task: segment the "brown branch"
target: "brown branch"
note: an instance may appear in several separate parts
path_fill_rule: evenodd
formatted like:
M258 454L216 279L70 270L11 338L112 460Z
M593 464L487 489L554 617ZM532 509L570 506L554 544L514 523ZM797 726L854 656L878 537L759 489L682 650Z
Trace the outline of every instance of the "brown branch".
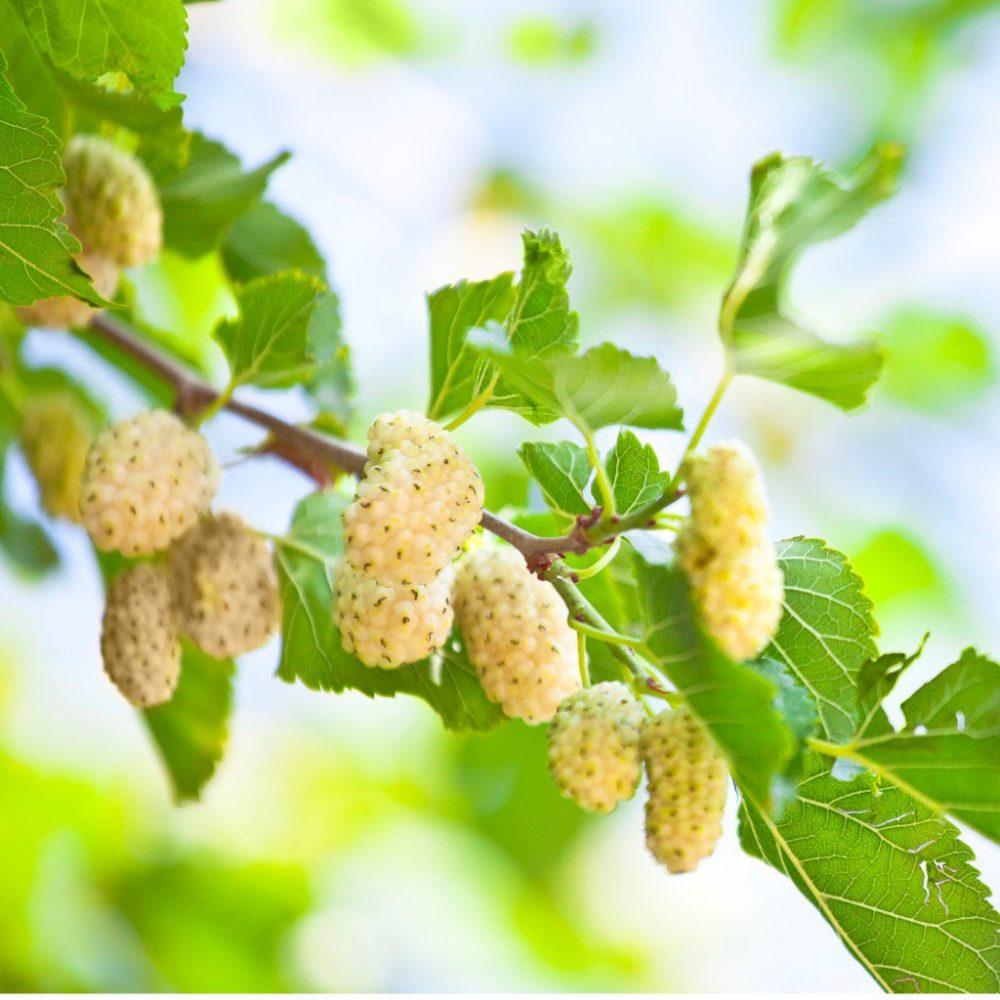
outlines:
M481 525L519 550L532 570L540 574L549 569L557 558L568 553L582 553L609 542L623 531L649 526L655 513L675 500L681 493L673 490L623 518L602 519L600 508L578 518L572 530L563 536L545 537L528 532L488 511L483 512ZM221 407L271 432L261 451L275 455L308 475L321 486L331 482L330 468L335 468L356 476L362 476L366 460L366 452L357 446L306 427L289 423L264 410L228 397ZM206 381L163 353L120 320L107 314L100 314L91 321L90 329L105 342L111 344L169 385L175 392L175 408L183 416L194 417L216 403L221 395Z

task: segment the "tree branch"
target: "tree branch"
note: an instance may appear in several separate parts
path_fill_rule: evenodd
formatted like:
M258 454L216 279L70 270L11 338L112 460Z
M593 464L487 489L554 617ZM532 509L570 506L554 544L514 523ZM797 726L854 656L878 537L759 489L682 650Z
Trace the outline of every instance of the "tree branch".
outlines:
M626 517L602 519L600 508L578 518L572 530L563 536L545 537L528 532L488 511L483 512L481 526L519 550L532 570L540 574L552 567L556 558L567 553L584 553L590 549L608 543L624 531L650 526L654 514L676 500L682 493L673 488ZM299 469L321 485L329 485L334 468L355 476L362 476L367 454L359 447L309 428L289 423L259 408L228 397L221 407L269 431L269 438L259 450L272 454ZM170 386L175 394L175 408L182 416L195 417L216 403L221 395L205 380L165 354L121 320L105 313L91 320L90 329L105 342L117 348Z

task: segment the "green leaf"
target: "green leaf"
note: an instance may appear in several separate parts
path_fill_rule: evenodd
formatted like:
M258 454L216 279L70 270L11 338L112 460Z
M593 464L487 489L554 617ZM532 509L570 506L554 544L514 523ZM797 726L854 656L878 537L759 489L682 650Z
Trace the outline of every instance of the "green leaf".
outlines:
M873 150L849 176L843 176L807 158L773 154L756 164L751 175L751 191L745 232L735 274L725 294L720 315L720 332L735 371L772 380L820 397L847 411L862 406L882 367L881 349L871 339L848 345L826 342L790 316L784 302L787 281L794 263L804 248L847 231L878 203L894 193L903 155L901 146L884 143Z
M287 270L296 270L325 281L327 277L326 263L305 227L269 202L262 200L235 221L226 233L221 249L225 269L230 278L237 283L246 283L256 278Z
M136 88L145 93L161 108L168 109L180 103L183 98L174 91L173 83L185 59L187 18L181 0L144 0L140 5L128 0L10 0L21 16L35 44L59 69L81 80L93 81L107 72L119 71L125 73Z
M730 660L701 628L684 573L671 564L670 548L652 533L636 532L628 536L634 550L646 645L653 659L671 680L728 760L735 779L752 791L757 800L770 807L775 777L782 774L796 747L793 733L774 706L778 691L776 685L754 670Z
M848 745L846 756L888 779L931 808L947 812L995 840L1000 842L1000 666L969 648L957 661L903 702L906 726L896 733L886 724L866 725Z
M564 416L585 433L620 424L646 428L683 429L683 415L676 402L676 390L668 374L661 369L653 357L641 358L610 343L600 344L579 355L568 355L558 352L542 357L532 356L505 339L499 328L495 326L473 332L468 341L501 372L501 384L491 404L518 412L532 423L544 424Z
M514 301L513 274L505 273L489 281L460 283L443 287L427 296L430 322L431 392L428 413L432 419L440 420L463 409L475 396L486 388L492 376L492 368L465 346L469 331L493 321L500 324L510 312Z
M262 387L287 387L314 380L347 363L340 332L338 300L320 280L297 272L282 273L255 279L236 291L239 318L221 322L214 332L228 359L234 384L252 384Z
M524 263L514 304L505 324L506 334L514 349L524 358L540 358L553 353L572 353L577 349L579 320L577 313L570 310L567 284L571 271L570 259L557 234L543 229L536 233L527 230L523 235Z
M235 664L230 660L216 660L186 642L183 650L181 678L170 702L143 711L143 715L170 776L176 799L180 802L199 799L204 787L213 774L223 755L228 737L228 722L232 707Z
M784 611L777 634L766 651L767 655L783 663L811 695L819 712L821 731L831 739L847 739L855 732L860 714L856 691L858 676L864 663L877 655L874 639L878 630L871 613L871 603L863 592L863 585L844 556L817 539L791 538L778 544L779 564L784 575Z
M283 643L278 676L289 683L298 679L312 689L335 691L356 690L371 697L410 694L427 702L440 716L446 728L460 731L489 729L503 721L501 710L487 699L455 633L445 646L439 678L435 678L429 660L390 670L366 667L344 650L332 616L334 563L343 554L341 514L349 499L334 493L316 493L303 500L296 510L287 542L278 544L276 558L283 605Z
M584 492L593 472L586 449L569 442L524 442L518 452L528 471L538 484L548 506L557 514L567 519L573 519L576 515L590 513L591 505Z
M45 528L37 522L25 519L16 512L0 496L0 549L8 560L21 571L33 576L44 574L59 565L59 555Z
M282 152L253 171L244 172L238 158L221 144L195 132L192 137L188 162L182 170L169 174L152 164L159 184L164 216L164 238L166 245L187 256L196 257L207 253L219 244L231 225L254 206L263 194L271 174L289 159L290 153Z
M797 798L778 821L767 814L745 787L740 816L740 837L744 849L786 875L823 916L856 958L886 992L954 992L993 993L1000 990L1000 918L988 901L989 893L972 864L973 856L952 825L897 788L863 774L847 784L830 776L827 764L816 754L809 755Z
M17 305L27 305L38 299L59 295L74 295L96 304L106 304L93 289L88 278L73 262L72 258L81 247L59 220L64 210L57 193L65 180L61 164L58 140L42 118L29 113L4 78L0 78L0 239L0 300ZM0 72L6 67L0 57Z
M651 445L641 443L636 434L623 429L605 460L605 466L615 500L616 513L622 517L659 497L670 482L670 474L660 470L657 455Z
M997 382L997 365L989 333L970 320L919 309L907 309L892 316L885 322L883 344L886 354L886 367L882 390L892 400L917 410L943 412L980 397Z

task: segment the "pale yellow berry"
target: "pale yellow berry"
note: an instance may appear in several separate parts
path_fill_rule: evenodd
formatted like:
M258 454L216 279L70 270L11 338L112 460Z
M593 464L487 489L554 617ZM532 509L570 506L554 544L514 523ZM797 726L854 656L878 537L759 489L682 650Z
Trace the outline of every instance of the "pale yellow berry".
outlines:
M217 658L237 656L261 647L279 627L280 603L277 580L270 548L265 539L235 515L206 516L172 545L169 551L169 568L182 632L204 651Z
M762 477L758 464L747 448L737 442L711 446L704 455L694 456L684 466L692 514L676 538L675 547L678 563L687 575L706 630L730 658L741 662L757 655L775 634L782 612L783 580L774 545L768 533L768 517Z
M63 295L37 301L29 306L19 307L16 311L22 322L29 326L47 329L67 330L85 327L101 310L74 296ZM120 276L120 269L116 264L98 254L85 250L75 257L75 261L90 277L94 288L104 299L111 299L117 288Z
M548 734L548 752L550 773L563 794L588 811L610 813L620 801L632 798L640 778L639 735L644 716L643 709L627 686L618 682L606 682L572 693L563 700L551 722Z
M500 705L506 715L534 724L550 720L565 697L581 687L575 634L568 624L566 607L551 584L538 579L528 570L519 552L512 548L483 548L466 556L459 564L455 589L456 616L463 635L470 661L475 667L488 697Z
M356 571L344 560L334 570L334 621L338 628L343 648L369 667L393 668L421 660L442 647L447 640L453 623L451 599L452 573L448 568L428 584L384 584Z
M219 488L220 470L205 438L165 410L151 410L102 430L87 454L81 490L80 507L82 521L96 547L103 550L116 550L130 556L143 555L162 550L195 524L208 507Z
M19 433L20 446L38 486L42 506L52 516L79 522L79 502L83 470L92 435L90 422L75 399L67 393L54 393L29 399L24 408Z
M102 630L101 647L105 671L124 697L137 707L148 707L166 702L171 698L179 678L181 652L176 619L169 582L163 568L147 564L139 564L127 569L117 577L108 590Z
M639 744L647 775L648 797L646 805L646 841L651 852L672 874L693 871L700 861L712 853L722 833L722 820L728 785L728 773L724 760L699 722L689 710L683 708L645 720Z
M457 555L481 518L484 492L481 477L464 452L441 427L421 415L406 410L380 415L369 429L368 461L354 501L344 512L344 535L347 558L353 568L385 584L430 583Z
M99 254L121 267L137 266L156 258L162 244L162 212L156 187L149 173L140 161L108 140L92 135L78 135L71 139L64 152L63 161L66 177L64 196L68 211L72 214L75 231L88 251Z

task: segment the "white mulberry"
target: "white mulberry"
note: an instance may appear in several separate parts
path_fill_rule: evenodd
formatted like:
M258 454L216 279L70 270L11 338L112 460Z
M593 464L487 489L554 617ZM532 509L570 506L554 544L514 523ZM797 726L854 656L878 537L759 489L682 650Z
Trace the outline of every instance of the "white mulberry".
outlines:
M106 673L128 701L139 707L148 707L166 702L171 698L179 679L181 651L170 585L164 568L144 563L128 568L115 579L107 593L101 640L102 656Z
M65 393L54 393L33 398L25 406L19 432L20 446L38 486L42 506L52 516L78 521L81 480L92 435L90 423L73 397Z
M237 656L261 647L279 626L280 604L277 580L270 549L265 539L233 514L206 517L171 545L168 561L181 631L204 651L217 658Z
M335 569L333 616L345 650L356 655L368 667L394 668L420 660L443 646L450 633L454 616L451 601L452 571L448 568L428 584L385 584L355 570L344 560Z
M481 477L464 452L439 425L410 410L379 415L369 429L368 462L353 503L344 511L344 534L348 560L354 569L386 584L429 584L457 554L481 518L484 492Z
M729 657L741 662L754 656L764 648L775 633L782 613L783 580L774 545L768 534L768 514L760 469L750 450L738 442L714 445L703 455L691 457L684 467L691 505L691 515L675 541L678 563L687 575L707 631Z
M535 724L550 720L565 697L580 688L576 636L568 624L566 608L552 585L532 575L517 550L509 548L484 548L467 555L458 566L455 590L456 616L463 634L470 661L476 668L487 696L502 707L505 714Z
M564 794L588 811L610 813L620 801L632 798L641 775L639 748L640 728L644 718L643 709L627 686L618 682L605 682L573 693L564 699L553 717L548 734L548 754L550 771L555 782Z
M99 550L117 550L129 556L148 554L165 548L192 526L211 503L219 487L220 470L205 438L165 410L150 410L102 430L87 454L81 489L80 508L82 522Z
M646 842L654 857L672 873L693 871L700 861L712 853L722 833L722 817L727 793L728 773L724 760L699 722L688 709L683 708L645 720L642 729L640 747L647 774L648 798L646 805Z
M99 254L121 267L131 267L146 263L156 257L161 248L163 218L158 194L151 176L139 160L107 140L93 135L77 135L68 143L63 158L66 180L64 195L77 234L88 251Z
M28 306L18 307L16 311L21 321L28 326L58 330L66 330L84 327L102 311L83 300L69 295L63 295L37 301ZM100 255L84 249L74 260L90 276L94 288L104 299L110 299L116 291L121 272L117 265Z

